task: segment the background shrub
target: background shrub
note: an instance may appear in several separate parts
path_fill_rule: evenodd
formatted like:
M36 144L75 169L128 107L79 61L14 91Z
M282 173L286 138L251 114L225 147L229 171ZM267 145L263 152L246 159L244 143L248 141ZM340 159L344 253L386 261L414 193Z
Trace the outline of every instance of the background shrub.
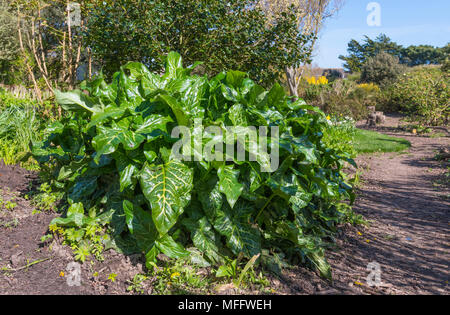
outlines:
M374 83L380 85L384 85L388 84L397 78L401 74L402 74L406 71L406 67L400 64L398 57L389 54L385 52L382 52L374 57L368 59L363 65L361 71L361 82L366 83Z
M393 110L397 109L405 113L412 118L422 123L435 125L448 123L450 110L449 97L450 92L449 81L449 74L441 71L440 67L424 66L416 68L400 77L388 90L385 97L385 107L389 107Z
M356 120L366 117L367 113L368 99L364 98L365 92L362 88L358 93L358 87L357 83L353 81L340 79L335 81L330 85L316 87L316 85L305 90L304 98L312 104L319 107L326 113L333 116L351 117Z

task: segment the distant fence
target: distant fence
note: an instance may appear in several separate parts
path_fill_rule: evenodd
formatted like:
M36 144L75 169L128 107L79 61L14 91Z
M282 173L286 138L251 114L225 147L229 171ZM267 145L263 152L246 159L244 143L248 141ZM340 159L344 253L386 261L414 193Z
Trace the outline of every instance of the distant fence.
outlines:
M34 100L38 100L38 98L34 89L35 88L29 88L19 85L8 85L0 84L0 89L3 89L7 91L13 95L18 98L25 98ZM51 97L53 95L51 91L49 90L41 90L42 98L44 100Z

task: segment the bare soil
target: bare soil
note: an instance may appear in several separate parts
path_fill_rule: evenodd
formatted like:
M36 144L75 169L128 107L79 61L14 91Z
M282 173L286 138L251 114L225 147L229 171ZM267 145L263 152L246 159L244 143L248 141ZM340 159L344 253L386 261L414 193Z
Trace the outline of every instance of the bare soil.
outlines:
M389 116L385 124L375 129L389 135L402 137L410 141L413 146L405 153L391 153L359 156L357 162L362 173L358 196L353 209L371 223L368 227L344 225L336 240L337 248L328 252L327 257L333 271L333 283L326 281L310 270L300 267L285 270L281 279L272 278L272 285L277 294L449 294L449 235L450 189L448 172L449 162L434 159L440 148L450 147L450 139L448 131L444 137L432 138L399 131L400 118ZM56 242L42 242L41 238L47 231L49 222L59 214L52 213L33 213L33 207L24 195L33 185L37 176L16 166L6 166L0 162L0 187L4 201L11 200L18 205L12 210L0 209L0 269L0 294L127 294L128 281L136 274L143 272L143 260L139 255L127 257L112 251L105 252L105 262L88 262L81 265L81 286L69 286L67 281L70 276L69 264L73 262L73 256L70 250ZM381 281L377 286L369 286L367 278L370 273L366 266L372 262L379 264ZM115 281L107 280L110 273L118 274ZM152 294L150 286L145 293Z

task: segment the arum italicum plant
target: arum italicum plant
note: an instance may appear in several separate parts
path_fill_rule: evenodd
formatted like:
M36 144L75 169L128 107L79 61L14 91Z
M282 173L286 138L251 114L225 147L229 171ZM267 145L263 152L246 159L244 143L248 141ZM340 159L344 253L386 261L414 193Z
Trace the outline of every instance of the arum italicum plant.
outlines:
M332 238L337 226L348 216L344 207L339 206L344 199L353 200L352 188L344 179L342 168L346 161L354 164L347 152L339 152L325 145L322 140L327 120L322 112L300 100L292 102L278 83L268 91L256 84L243 72L231 71L212 77L190 75L195 66L184 68L179 54L172 52L167 56L166 72L162 75L151 73L143 64L131 62L120 68L109 84L101 77L81 85L81 89L57 94L56 99L66 112L66 118L48 127L46 140L32 145L32 154L51 178L52 185L65 191L67 201L71 206L65 217L56 222L67 227L76 227L97 220L107 224L111 237L107 245L127 253L144 252L149 267L156 263L158 254L162 253L175 259L189 256L193 262L204 266L224 264L227 259L243 255L248 259L258 254L264 266L271 267L282 261L301 262L319 270L323 276L331 278L330 269L324 257L324 247ZM228 126L248 127L253 126L278 127L280 139L268 136L268 147L279 149L279 167L272 172L262 172L263 158L241 160L228 155L222 160L208 160L194 148L190 154L198 156L189 160L175 159L171 150L178 140L170 133L176 126L185 126L195 134L194 121L201 118L203 128L216 126L223 130ZM238 146L233 138L227 145ZM203 146L212 139L203 137Z

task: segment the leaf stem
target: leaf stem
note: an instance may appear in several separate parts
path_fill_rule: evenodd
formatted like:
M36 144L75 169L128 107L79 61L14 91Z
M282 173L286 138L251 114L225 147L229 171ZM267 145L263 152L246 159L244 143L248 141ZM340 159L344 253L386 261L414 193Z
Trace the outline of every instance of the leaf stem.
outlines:
M273 193L269 198L265 204L258 213L256 217L255 216L255 221L256 221L262 212L268 205L273 198L274 196L275 198L275 193Z

